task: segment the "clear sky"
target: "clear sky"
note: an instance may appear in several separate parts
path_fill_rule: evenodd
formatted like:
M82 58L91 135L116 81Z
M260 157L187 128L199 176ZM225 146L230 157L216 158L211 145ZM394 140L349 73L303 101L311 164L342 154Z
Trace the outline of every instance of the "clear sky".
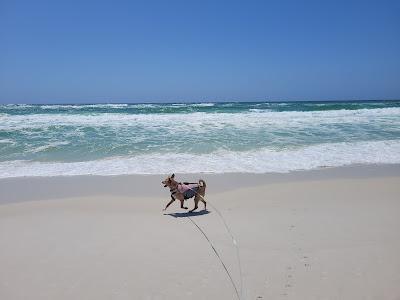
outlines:
M298 100L377 99L400 99L400 1L205 1L114 1L0 0L0 103L95 102L219 101Z

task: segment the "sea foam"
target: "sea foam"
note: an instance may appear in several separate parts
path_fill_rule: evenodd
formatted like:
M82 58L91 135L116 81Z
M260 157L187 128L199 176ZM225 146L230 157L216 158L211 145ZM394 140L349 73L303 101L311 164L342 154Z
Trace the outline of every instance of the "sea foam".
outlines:
M288 150L275 151L268 149L253 151L238 152L221 150L212 153L196 155L187 153L169 153L166 160L165 153L153 154L144 154L135 156L115 157L99 160L76 162L48 162L26 161L8 161L0 163L0 178L32 176L58 176L91 175L155 174L164 174L173 172L184 173L265 173L274 172L283 173L298 170L308 170L326 167L335 167L356 164L377 164L400 163L400 141L394 140L390 141L358 142L354 143L329 143Z
M147 126L173 126L178 128L182 125L196 127L196 125L207 125L214 126L227 125L242 128L266 126L276 125L293 127L310 124L313 125L317 123L321 124L344 123L353 124L359 122L366 122L373 123L376 118L389 118L393 117L398 118L400 115L400 107L393 107L389 108L364 109L354 110L309 111L287 111L283 112L267 111L254 111L242 113L213 113L197 112L181 114L181 113L138 114L120 113L98 113L76 114L47 114L5 115L1 116L0 123L0 129L7 130L30 128L39 128L51 126L88 126L99 127L103 126L112 127L119 127L141 123Z

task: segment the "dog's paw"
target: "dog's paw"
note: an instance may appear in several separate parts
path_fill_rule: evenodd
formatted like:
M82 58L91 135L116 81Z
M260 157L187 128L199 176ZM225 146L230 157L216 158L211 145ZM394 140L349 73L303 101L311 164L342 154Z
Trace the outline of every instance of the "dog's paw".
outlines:
M188 209L188 207L183 207L183 209Z

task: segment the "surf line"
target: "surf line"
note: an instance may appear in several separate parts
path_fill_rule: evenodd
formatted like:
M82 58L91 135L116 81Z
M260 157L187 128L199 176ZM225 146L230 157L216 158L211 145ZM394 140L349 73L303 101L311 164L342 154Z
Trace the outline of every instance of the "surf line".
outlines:
M227 231L231 238L233 244L236 250L236 254L238 263L240 282L240 295L239 293L235 283L234 282L232 277L226 266L222 260L216 249L210 240L205 233L190 216L188 216L189 220L197 227L204 236L208 242L218 258L223 266L235 290L237 296L239 300L241 300L243 296L243 284L241 263L238 244L231 230L221 212L209 201L207 201L211 206L218 214L222 221ZM205 201L204 197L192 189L190 189L198 195Z

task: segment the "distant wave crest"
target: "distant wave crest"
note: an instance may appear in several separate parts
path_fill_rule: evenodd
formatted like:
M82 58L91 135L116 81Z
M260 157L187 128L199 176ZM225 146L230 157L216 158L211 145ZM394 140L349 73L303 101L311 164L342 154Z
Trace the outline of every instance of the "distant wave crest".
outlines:
M55 125L60 126L86 126L99 127L104 126L111 127L132 126L130 125L140 124L151 127L163 127L173 126L178 129L181 125L187 128L202 126L219 127L228 125L238 128L272 126L288 126L293 127L307 125L338 123L347 123L351 124L359 122L372 122L377 118L388 118L393 117L398 118L400 115L400 107L386 108L347 110L315 111L289 111L285 112L265 111L255 110L255 111L240 113L215 113L195 112L183 114L177 113L153 114L104 113L82 114L46 114L6 115L1 116L0 129L7 130L16 130L24 128L44 128Z

